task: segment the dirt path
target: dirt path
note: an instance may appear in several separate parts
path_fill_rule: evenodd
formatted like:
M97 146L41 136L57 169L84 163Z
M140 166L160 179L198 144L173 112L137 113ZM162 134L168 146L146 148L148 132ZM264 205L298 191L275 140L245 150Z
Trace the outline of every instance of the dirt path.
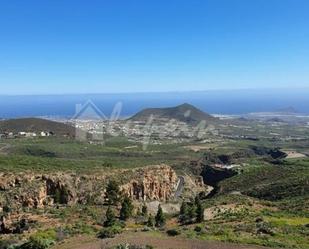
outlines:
M141 246L150 245L154 246L157 249L265 249L265 247L232 244L219 242L214 242L195 240L191 240L177 237L173 237L157 236L145 233L138 232L140 233L130 233L121 235L113 239L99 240L94 240L91 242L86 239L74 239L74 242L64 244L60 246L55 247L52 249L107 249L120 244L127 243Z

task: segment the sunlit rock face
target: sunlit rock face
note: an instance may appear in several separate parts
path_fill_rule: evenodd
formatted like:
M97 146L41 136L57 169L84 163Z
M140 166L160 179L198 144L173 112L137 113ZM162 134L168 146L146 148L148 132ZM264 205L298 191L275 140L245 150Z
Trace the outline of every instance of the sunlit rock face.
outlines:
M17 209L24 207L31 208L42 208L45 206L62 205L91 204L100 205L106 203L106 186L111 179L117 179L123 194L128 196L135 200L157 200L166 201L172 197L178 180L175 171L170 167L166 165L161 165L157 166L151 166L130 170L113 171L106 173L97 173L92 175L65 173L66 172L45 174L25 173L19 173L18 175L11 173L4 173L0 174L0 211L6 206Z
M173 196L178 179L176 173L170 166L164 165L160 165L158 166L154 166L143 169L138 172L139 177L130 181L130 182L126 184L121 187L123 193L133 199L138 200L156 200L165 201L169 199Z

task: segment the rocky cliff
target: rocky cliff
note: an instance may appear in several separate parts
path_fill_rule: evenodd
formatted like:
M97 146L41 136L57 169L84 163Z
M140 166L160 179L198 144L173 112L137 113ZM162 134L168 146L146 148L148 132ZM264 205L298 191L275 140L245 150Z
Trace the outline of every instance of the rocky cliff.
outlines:
M166 165L162 165L158 166L150 167L146 169L138 170L135 175L138 175L139 177L132 180L128 183L122 186L121 188L124 194L136 200L163 200L161 201L167 200L172 196L175 190L178 179L176 174L173 169Z
M117 179L120 184L120 188L124 194L136 200L158 200L165 201L172 197L177 181L177 176L174 170L170 167L166 165L161 165L157 166L153 166L132 170L112 171L106 174L86 175L81 175L65 173L43 174L33 174L19 173L18 175L11 173L0 173L0 213L4 209L17 209L23 207L36 208L40 208L57 204L73 205L78 203L81 204L95 204L99 205L105 203L105 188L110 179Z

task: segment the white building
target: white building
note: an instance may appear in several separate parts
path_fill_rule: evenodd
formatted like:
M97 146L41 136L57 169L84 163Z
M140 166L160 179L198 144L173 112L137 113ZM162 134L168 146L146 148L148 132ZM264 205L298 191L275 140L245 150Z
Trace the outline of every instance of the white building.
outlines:
M41 137L45 137L49 136L49 132L47 132L41 131L40 135Z

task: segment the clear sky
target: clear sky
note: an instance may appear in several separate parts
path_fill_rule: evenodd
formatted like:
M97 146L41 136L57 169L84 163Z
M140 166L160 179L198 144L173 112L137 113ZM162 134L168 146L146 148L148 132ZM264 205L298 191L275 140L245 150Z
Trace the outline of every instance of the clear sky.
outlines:
M177 91L219 89L252 88L309 87L309 0L303 0L102 0L98 1L60 0L32 1L0 0L0 94L93 93L126 92Z

